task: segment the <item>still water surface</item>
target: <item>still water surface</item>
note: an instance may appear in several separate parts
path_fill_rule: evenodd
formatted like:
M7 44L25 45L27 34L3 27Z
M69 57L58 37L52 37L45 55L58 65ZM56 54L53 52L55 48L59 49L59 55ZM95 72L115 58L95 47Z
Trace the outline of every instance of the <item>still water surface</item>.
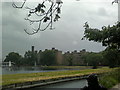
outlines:
M77 69L78 68L74 69L57 69L49 70L43 69L39 67L14 67L8 68L10 67L4 67L4 69L3 67L1 71L2 71L0 74L0 75L3 74L3 75L6 74L12 74L25 73L32 73L45 72L49 72L54 71L52 72L56 71L60 71L71 70L82 70L83 68L79 68ZM88 69L90 68L85 68L83 69ZM1 66L0 68L1 70Z
M57 90L58 88L79 88L77 89L82 88L85 86L87 86L87 82L84 78L84 80L78 80L66 82L58 83L45 86L39 87L37 87L29 89L27 90L48 90L46 89L50 90L47 88L51 88L52 89L53 88ZM75 90L76 89L74 89L74 90Z
M35 67L31 67L27 68L2 68L2 73L0 73L0 74L4 74L2 75L7 74L13 74L26 73L32 73L45 72L58 71L64 71L62 70L43 70L39 68Z

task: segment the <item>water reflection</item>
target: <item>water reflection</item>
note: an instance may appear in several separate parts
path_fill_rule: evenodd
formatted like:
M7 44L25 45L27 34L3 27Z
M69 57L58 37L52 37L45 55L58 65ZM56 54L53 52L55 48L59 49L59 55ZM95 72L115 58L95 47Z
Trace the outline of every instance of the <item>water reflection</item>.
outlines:
M39 87L40 88L82 88L87 85L87 81L85 80L74 80L76 81L71 81L62 83L52 84L47 86Z
M78 70L87 69L91 69L89 68L73 68L75 69L69 68L60 68L62 69L54 68L48 68L44 67L46 68L40 67L3 67L2 69L2 73L0 73L1 74L12 74L25 73L32 73L45 72L58 71L71 70Z
M83 80L77 80L73 81L65 82L58 83L45 86L37 87L36 87L29 89L25 89L27 90L59 90L60 87L60 90L64 90L69 89L67 90L72 90L71 88L75 89L74 90L80 90L80 88L84 88L82 87L87 86L87 82L84 78ZM50 88L51 88L52 89L50 89ZM78 88L79 89L77 89L77 88Z
M7 67L3 68L2 69L2 73L0 74L12 74L25 73L34 73L41 72L45 72L58 71L64 71L62 70L44 70L39 67L16 67L12 68Z

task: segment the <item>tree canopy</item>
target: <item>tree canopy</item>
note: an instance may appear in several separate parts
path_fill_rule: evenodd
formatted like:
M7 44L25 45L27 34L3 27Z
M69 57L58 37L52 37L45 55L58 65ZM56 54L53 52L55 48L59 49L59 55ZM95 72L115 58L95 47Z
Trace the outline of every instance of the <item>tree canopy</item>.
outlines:
M107 25L109 26L103 26L101 30L94 28L90 28L87 22L86 22L84 26L85 28L84 37L81 39L88 39L90 41L101 42L103 46L106 46L112 48L120 49L120 22L118 22L114 25L113 26Z
M12 52L10 53L6 56L6 57L4 61L7 62L11 61L15 63L15 65L19 65L20 61L21 63L22 56L20 55L18 54L20 53Z
M55 65L56 63L56 53L54 51L50 50L46 50L42 53L41 58L41 63L42 65L46 65L50 66L51 65Z
M97 68L97 66L102 65L104 65L104 61L102 60L104 60L103 56L101 52L100 53L89 52L85 53L83 56L82 54L82 58L87 65L89 66L93 66L93 68Z
M85 28L84 37L81 39L88 39L90 41L101 42L103 46L106 46L107 47L103 54L104 58L106 58L106 60L109 66L112 67L119 66L120 64L120 56L119 58L120 52L120 22L118 22L114 25L110 26L111 25L106 26L103 26L101 30L94 28L90 28L87 22L86 22L84 26Z
M33 64L37 63L37 52L36 52L29 51L25 52L23 63L27 65L35 65Z

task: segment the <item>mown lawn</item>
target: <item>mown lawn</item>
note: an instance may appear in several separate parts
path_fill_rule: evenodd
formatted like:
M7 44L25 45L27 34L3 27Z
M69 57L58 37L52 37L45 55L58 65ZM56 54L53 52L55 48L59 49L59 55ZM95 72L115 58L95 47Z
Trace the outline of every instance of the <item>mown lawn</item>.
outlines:
M20 74L16 74L2 75L2 85L7 85L12 84L25 82L32 81L42 80L49 79L59 78L63 77L78 76L86 75L94 73L101 73L108 72L112 70L114 70L106 67L103 68L95 69L78 70L74 70L62 71L48 72L33 73Z

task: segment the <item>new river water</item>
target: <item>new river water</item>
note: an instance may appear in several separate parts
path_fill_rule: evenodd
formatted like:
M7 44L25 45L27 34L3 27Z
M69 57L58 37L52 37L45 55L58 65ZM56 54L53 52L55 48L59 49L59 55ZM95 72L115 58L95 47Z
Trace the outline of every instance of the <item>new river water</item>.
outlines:
M72 70L78 70L89 69L92 67L82 68L83 67L79 68L75 68L73 69L69 68L65 69L67 68L63 69L65 68L59 69L57 69L53 68L55 69L50 69L48 70L44 68L38 67L4 67L1 69L1 66L0 69L1 70L2 70L2 73L1 71L0 73L0 74L4 74L2 75L7 74L13 74L26 73L32 73L45 72L52 72L59 71Z
M30 89L25 89L28 90L50 90L48 89L53 90L60 90L58 89L62 90L61 89L65 90L63 89L67 90L65 89L72 90L80 90L80 88L84 88L82 87L87 86L87 82L84 78L83 80L77 80L73 81L65 82L58 83L49 85L39 87L35 87Z

